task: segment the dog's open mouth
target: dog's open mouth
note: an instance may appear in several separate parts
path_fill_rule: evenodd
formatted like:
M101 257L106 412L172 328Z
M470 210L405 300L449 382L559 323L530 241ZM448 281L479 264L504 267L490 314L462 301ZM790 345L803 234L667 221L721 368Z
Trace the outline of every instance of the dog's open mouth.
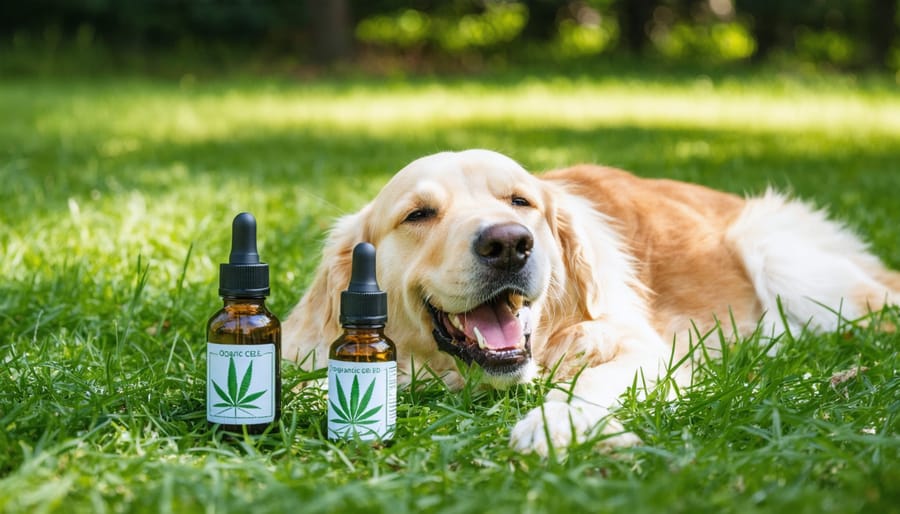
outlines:
M434 323L433 335L441 350L459 357L468 363L475 362L491 374L509 374L515 372L529 361L531 354L530 338L531 332L531 312L529 304L521 294L507 289L468 312L456 313L443 312L430 303L426 302Z

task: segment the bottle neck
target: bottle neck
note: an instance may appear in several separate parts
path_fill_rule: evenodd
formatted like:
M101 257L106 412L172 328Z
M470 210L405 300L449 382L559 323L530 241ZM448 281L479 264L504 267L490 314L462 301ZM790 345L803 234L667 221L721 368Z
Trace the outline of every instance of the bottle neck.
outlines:
M348 334L362 334L375 332L381 334L384 330L384 325L342 325L344 331Z
M224 305L256 305L265 306L265 297L238 297L224 296L222 297Z

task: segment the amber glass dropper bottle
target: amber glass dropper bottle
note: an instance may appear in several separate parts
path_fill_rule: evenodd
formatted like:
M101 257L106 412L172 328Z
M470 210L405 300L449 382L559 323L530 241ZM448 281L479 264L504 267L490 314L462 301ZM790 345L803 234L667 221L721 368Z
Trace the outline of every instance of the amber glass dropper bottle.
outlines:
M255 218L250 213L241 213L234 218L232 229L232 247L228 263L220 264L220 281L219 294L223 299L225 306L209 319L207 326L207 421L228 431L258 434L277 426L281 410L281 381L280 377L281 329L279 320L266 308L265 299L270 293L268 265L260 261L257 251Z
M393 438L396 420L396 389L397 369L395 344L383 334L387 318L387 294L379 289L376 279L375 246L365 242L357 245L353 250L351 279L348 288L341 295L340 321L345 331L330 347L328 371L328 437L333 440L352 439L386 441Z

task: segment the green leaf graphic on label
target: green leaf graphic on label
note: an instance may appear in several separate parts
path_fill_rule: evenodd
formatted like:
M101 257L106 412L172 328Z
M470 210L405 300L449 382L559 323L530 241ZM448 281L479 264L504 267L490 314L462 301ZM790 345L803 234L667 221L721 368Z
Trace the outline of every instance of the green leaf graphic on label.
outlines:
M234 359L232 356L229 360L227 383L228 391L224 391L215 381L211 381L217 394L222 401L214 404L213 407L223 407L225 408L216 415L222 415L230 409L234 409L234 417L237 417L239 410L247 414L251 414L247 409L259 409L260 407L252 403L265 394L267 390L247 394L252 380L253 364L251 360L241 380L239 389L238 386L237 373Z
M351 430L374 424L380 421L375 417L382 408L382 404L371 408L369 406L374 390L376 379L371 381L361 399L360 396L360 386L358 376L354 375L351 387L349 401L340 380L336 381L338 401L331 400L330 404L337 417L331 419L329 422L346 425L345 433L352 433Z

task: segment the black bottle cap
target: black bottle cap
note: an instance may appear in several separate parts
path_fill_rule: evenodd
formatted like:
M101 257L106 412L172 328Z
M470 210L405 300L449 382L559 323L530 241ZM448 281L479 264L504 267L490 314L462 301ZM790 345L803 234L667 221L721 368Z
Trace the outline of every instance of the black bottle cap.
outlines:
M256 219L249 213L244 212L239 214L234 218L232 228L232 245L228 263L220 263L220 280L219 295L231 297L263 297L269 295L269 269L266 263L261 262L257 251L256 234Z
M384 325L387 320L387 294L379 289L376 278L376 251L373 245L364 241L356 245L353 250L351 279L347 290L341 292L340 317L341 325L362 326L373 326Z

